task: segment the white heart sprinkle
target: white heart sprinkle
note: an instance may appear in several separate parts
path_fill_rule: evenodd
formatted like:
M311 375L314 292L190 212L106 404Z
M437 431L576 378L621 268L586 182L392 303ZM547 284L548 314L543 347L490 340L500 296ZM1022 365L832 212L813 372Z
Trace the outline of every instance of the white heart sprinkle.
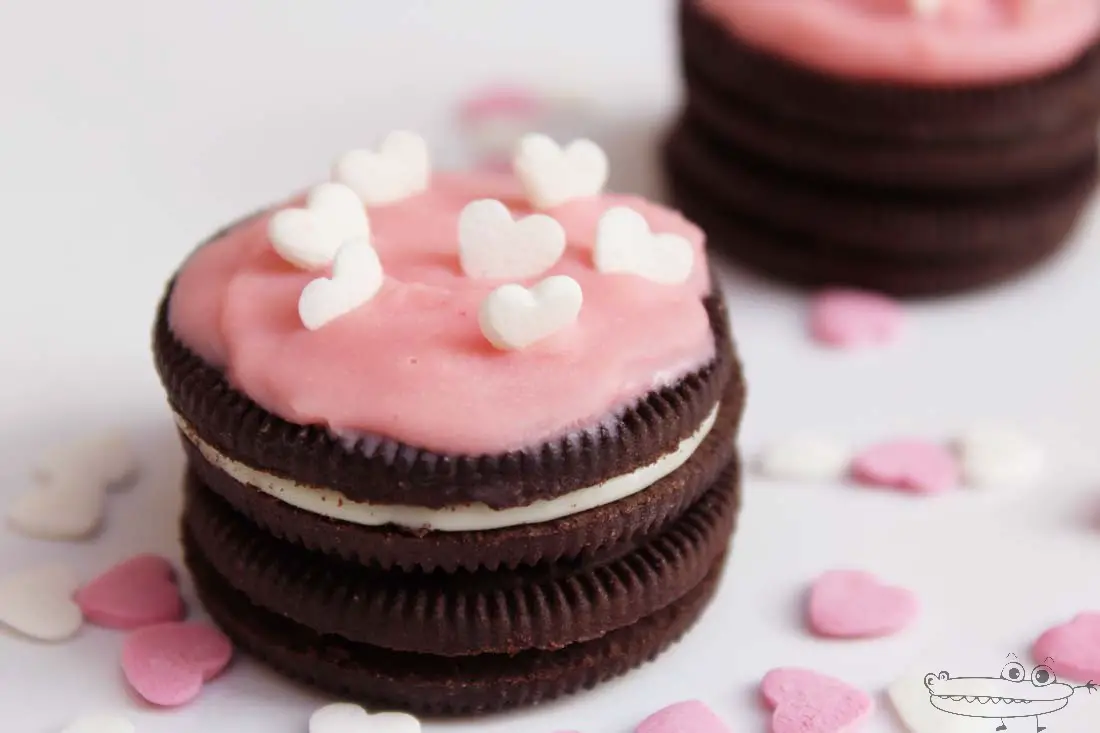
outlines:
M370 715L361 706L345 703L335 703L320 708L311 715L309 722L309 733L420 733L421 727L417 719L409 714L389 712Z
M78 540L87 538L99 528L102 522L106 497L104 485L94 477L87 479L74 471L63 476L55 476L49 484L30 490L17 497L9 508L7 516L9 525L15 530L30 537L48 540Z
M547 278L529 289L517 284L504 285L491 292L483 302L479 314L479 324L484 335L497 348L503 350L516 350L525 348L559 331L574 322L578 316L582 305L583 297L580 285L571 277L560 275Z
M45 641L60 641L74 636L82 624L82 613L71 598L79 586L79 581L74 571L67 567L59 565L46 565L28 569L0 579L0 623L30 638Z
M334 259L332 278L318 278L307 284L301 294L299 301L299 314L303 324L308 330L316 330L333 320L363 305L372 299L383 284L383 270L376 251L366 240L352 239L341 246Z
M92 714L83 716L75 720L63 729L62 733L135 733L136 729L132 723L119 715L105 714Z
M521 139L513 158L514 171L524 188L531 205L539 209L552 208L573 199L599 195L606 184L609 173L609 163L606 155L600 147L590 140L576 140L563 149L549 137L539 134L528 134Z
M833 481L842 479L847 473L851 460L851 452L843 446L825 437L809 435L795 435L769 445L757 459L757 469L761 475L778 480L803 481Z
M955 442L966 484L977 487L1016 487L1031 484L1040 479L1045 463L1045 456L1043 448L1026 435L1009 426L989 424L973 426Z
M933 17L942 11L943 5L943 0L908 0L910 9L918 16L924 18Z
M305 208L288 208L275 213L269 221L268 234L274 248L282 258L299 268L308 270L321 269L329 264L342 244L349 239L358 238L369 240L370 232L369 220L361 202L350 188L336 183L323 183L311 189Z
M501 201L486 199L472 202L462 209L458 224L459 258L464 273L471 278L524 279L538 275L551 268L561 258L566 246L566 234L561 224L549 216L537 214L514 220L508 208Z
M694 253L691 243L682 236L666 233L653 234L648 224L641 214L627 207L614 207L605 212L599 220L594 254L594 262L597 270L606 273L623 273L634 274L662 284L682 283L690 277L694 263Z
M357 149L345 153L336 162L333 169L333 178L353 190L364 204L371 205L382 205L395 202L426 190L430 182L431 172L430 154L426 143L421 136L405 131L394 131L387 136L376 151Z
M120 431L108 431L93 435L53 448L40 459L36 468L36 475L45 482L54 483L68 476L83 476L90 485L97 484L107 488L118 488L132 483L137 477L139 466L132 444L126 435Z

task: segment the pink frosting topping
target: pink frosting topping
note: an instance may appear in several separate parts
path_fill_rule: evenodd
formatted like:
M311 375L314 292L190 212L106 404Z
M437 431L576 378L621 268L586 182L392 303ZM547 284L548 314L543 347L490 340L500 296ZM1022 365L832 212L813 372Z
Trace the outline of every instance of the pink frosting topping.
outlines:
M373 301L313 332L303 327L296 306L303 287L321 273L300 271L276 255L267 237L267 214L255 218L196 251L180 271L169 305L169 324L176 336L265 409L295 423L325 425L334 431L379 435L438 452L472 454L495 453L531 445L592 425L651 390L707 363L714 355L714 339L702 299L711 289L701 231L676 213L637 198L613 195L573 201L548 211L566 230L569 247L555 267L524 285L557 273L572 276L583 288L584 303L577 323L524 351L501 352L490 345L477 324L482 299L503 281L468 279L459 268L456 226L461 209L472 200L491 197L503 201L516 216L531 213L513 177L481 173L472 175L436 174L428 191L395 204L369 208L373 243L385 270L385 282ZM607 208L626 205L641 213L654 231L684 235L695 249L695 267L688 281L679 285L658 284L635 275L598 273L591 264L597 221Z
M999 83L1041 75L1068 65L1100 37L1100 3L1095 0L941 0L940 9L925 14L917 13L918 0L695 0L745 42L823 71L856 78L947 85Z

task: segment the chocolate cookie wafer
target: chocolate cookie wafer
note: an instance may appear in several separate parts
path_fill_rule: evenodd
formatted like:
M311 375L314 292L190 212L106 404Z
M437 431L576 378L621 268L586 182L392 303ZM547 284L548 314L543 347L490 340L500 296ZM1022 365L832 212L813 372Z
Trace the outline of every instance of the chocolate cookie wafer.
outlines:
M724 565L722 557L698 586L676 602L630 626L624 627L593 640L551 651L535 650L511 654L445 658L388 651L377 647L352 643L335 636L324 636L253 605L229 582L217 575L198 557L188 554L188 563L202 604L237 646L284 674L345 699L363 700L379 707L398 708L431 715L472 715L530 706L593 687L649 661L679 639L700 618L718 588Z
M718 474L701 497L652 536L626 544L610 557L586 558L503 571L438 573L386 571L326 556L261 533L192 476L188 479L184 532L193 550L220 576L234 579L236 587L254 604L316 631L397 651L452 656L514 652L530 648L554 649L589 640L635 622L676 601L701 582L719 555L724 553L737 516L739 471L733 463ZM332 602L354 597L355 603Z
M1097 132L1095 118L1087 115L1065 129L998 140L905 141L804 124L767 107L756 107L748 100L730 96L687 68L685 72L686 96L685 118L720 148L724 143L772 163L780 173L809 174L843 185L881 186L900 191L952 193L988 189L1010 188L1044 178L1080 163L1095 152Z
M990 254L1051 250L1051 242L1061 243L1095 186L1097 169L1096 147L1068 167L1012 188L1001 187L969 191L900 191L882 186L847 185L825 179L787 173L749 151L716 144L702 135L699 128L684 122L668 137L666 167L685 188L708 192L719 210L764 224L809 241L831 242L832 252L894 257L900 261L907 255L933 260L949 261Z
M987 257L934 258L877 256L851 252L816 238L789 234L733 214L708 198L708 193L692 187L670 173L668 180L672 201L708 231L708 240L717 252L727 254L740 264L760 274L810 289L843 286L876 290L904 297L926 297L976 290L1011 280L1055 257L1063 248L1063 239L1047 238L1045 248L1027 249L1012 253L994 253Z

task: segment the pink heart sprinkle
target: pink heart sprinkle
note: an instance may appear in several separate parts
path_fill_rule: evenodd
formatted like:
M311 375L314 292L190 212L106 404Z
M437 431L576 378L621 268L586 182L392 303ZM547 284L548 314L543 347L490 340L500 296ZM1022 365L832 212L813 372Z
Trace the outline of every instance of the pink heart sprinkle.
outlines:
M1100 681L1100 612L1084 612L1068 623L1048 630L1038 639L1033 648L1033 656L1038 662L1047 664L1058 676L1079 682Z
M544 112L544 103L537 93L527 88L501 86L481 89L469 96L460 103L458 117L465 123L474 124L487 120L496 120L507 118L529 121Z
M729 733L729 729L721 719L707 706L702 701L692 700L673 704L649 716L636 728L635 733Z
M920 494L937 494L954 488L960 483L960 469L957 458L947 447L919 440L902 440L878 444L866 449L855 458L851 470L851 476L857 482L868 485L894 488Z
M810 628L818 635L835 638L869 638L887 636L898 632L910 625L919 614L919 604L915 595L906 589L883 585L874 575L859 571L830 571L818 578L811 591L809 605Z
M170 707L182 705L196 698L205 683L220 674L230 661L233 651L230 641L218 629L199 623L168 623L142 628L130 634L125 641L122 651L121 664L126 679L142 698L155 705Z
M155 624L181 620L184 615L184 605L175 581L175 573L170 563L162 557L147 554L137 556L118 564L77 591L73 598L89 622L105 627L120 629L133 629Z
M879 294L854 290L837 289L824 291L816 296L811 306L810 317L810 333L818 342L841 348L854 348L888 343L899 335L904 324L904 314L901 306L894 300Z
M873 699L865 693L843 682L809 670L793 668L782 668L770 671L762 680L761 691L767 703L774 711L771 727L772 733L854 733L870 715L874 707Z

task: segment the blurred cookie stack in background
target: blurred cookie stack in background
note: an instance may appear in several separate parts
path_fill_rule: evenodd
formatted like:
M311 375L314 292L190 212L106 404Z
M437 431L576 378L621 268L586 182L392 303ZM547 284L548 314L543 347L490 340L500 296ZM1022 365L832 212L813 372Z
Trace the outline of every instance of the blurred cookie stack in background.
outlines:
M912 296L945 294L994 284L1026 271L1059 251L1093 192L1097 168L1097 125L1100 114L1100 3L1088 0L1036 3L1026 12L1000 0L857 2L841 0L682 0L679 19L686 105L663 149L667 183L674 203L707 231L709 242L756 271L802 286L847 285Z

